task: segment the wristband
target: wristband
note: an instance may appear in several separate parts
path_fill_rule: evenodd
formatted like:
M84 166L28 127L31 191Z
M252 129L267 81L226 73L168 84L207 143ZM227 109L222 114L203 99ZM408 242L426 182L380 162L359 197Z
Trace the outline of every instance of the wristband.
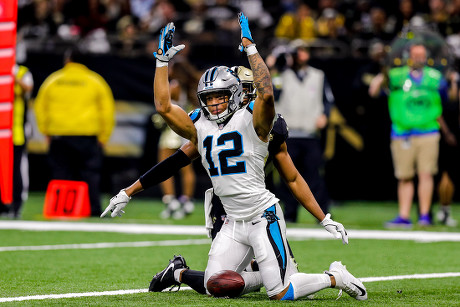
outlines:
M156 62L156 67L166 67L168 66L168 62L164 62L157 59Z
M256 44L251 44L247 46L243 49L246 51L247 55L248 56L253 55L259 52L257 51L256 47Z

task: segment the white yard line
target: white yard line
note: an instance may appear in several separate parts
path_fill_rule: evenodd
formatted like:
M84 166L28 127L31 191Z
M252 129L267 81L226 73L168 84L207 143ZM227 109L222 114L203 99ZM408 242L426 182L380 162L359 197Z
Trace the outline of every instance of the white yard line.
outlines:
M89 297L100 296L104 296L123 295L128 294L145 293L149 291L146 289L134 289L130 290L121 290L109 291L97 292L75 293L56 294L42 295L26 296L16 297L8 297L0 298L0 302L26 301L31 300L59 299L64 298ZM413 279L445 278L454 277L460 277L460 272L450 272L446 273L419 274L409 275L386 276L378 277L371 277L359 278L361 281L366 282L388 281L392 280ZM193 290L189 287L181 287L180 291L181 290Z
M0 229L12 229L38 231L71 231L94 232L111 232L124 233L147 234L166 234L189 235L207 235L204 226L183 226L169 225L135 224L103 223L71 222L62 222L54 221L50 222L44 221L0 221ZM460 242L460 233L452 232L407 231L367 230L347 230L348 234L351 239L368 239L391 240L408 240L422 242L439 242L443 241ZM332 235L321 228L314 229L306 228L287 228L287 236L291 239L333 239Z
M44 245L34 246L10 246L0 247L0 252L15 251L42 251L47 250L90 249L114 248L125 247L138 247L161 246L173 246L196 245L210 245L211 241L210 239L187 239L185 240L175 240L153 241L122 242L107 242L95 243L73 244Z
M386 281L393 280L414 279L421 279L438 278L459 277L460 277L460 272L450 272L446 273L436 273L424 274L402 275L390 276L376 277L372 277L358 278L363 282L369 282Z

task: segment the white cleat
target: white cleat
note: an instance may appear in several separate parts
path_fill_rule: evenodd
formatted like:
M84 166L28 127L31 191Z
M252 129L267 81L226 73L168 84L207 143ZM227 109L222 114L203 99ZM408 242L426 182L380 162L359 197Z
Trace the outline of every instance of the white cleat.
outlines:
M340 261L334 261L330 266L329 271L324 272L333 275L335 279L336 283L336 288L340 289L339 298L341 297L342 291L346 292L348 294L352 297L358 300L367 300L367 291L365 287L362 282L353 276Z

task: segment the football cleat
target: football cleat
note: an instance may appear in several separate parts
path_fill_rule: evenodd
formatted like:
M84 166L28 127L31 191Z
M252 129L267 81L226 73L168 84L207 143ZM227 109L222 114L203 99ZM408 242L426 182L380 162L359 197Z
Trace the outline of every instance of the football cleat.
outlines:
M335 279L336 283L336 288L340 289L339 298L341 297L343 290L352 297L358 300L367 300L367 291L363 283L352 275L340 261L334 261L330 266L329 271L325 271L326 274L333 275Z
M174 255L173 259L169 261L168 266L163 270L155 275L150 283L149 288L149 292L160 292L169 287L171 287L170 292L174 287L178 286L179 291L181 283L177 282L174 278L174 271L178 269L187 269L190 267L186 266L186 260L180 255Z
M167 219L172 217L175 212L176 211L182 208L180 203L174 196L170 195L165 195L162 199L163 203L167 206L166 207L160 214L161 219Z
M185 217L185 213L183 209L182 208L178 210L177 210L172 213L172 218L176 220L179 220L184 218Z
M439 223L450 227L455 227L458 225L458 221L452 218L450 212L448 211L439 210L436 215L436 218Z
M184 195L183 195L178 198L178 201L181 203L183 211L185 215L189 215L193 213L195 206L191 199L188 197Z

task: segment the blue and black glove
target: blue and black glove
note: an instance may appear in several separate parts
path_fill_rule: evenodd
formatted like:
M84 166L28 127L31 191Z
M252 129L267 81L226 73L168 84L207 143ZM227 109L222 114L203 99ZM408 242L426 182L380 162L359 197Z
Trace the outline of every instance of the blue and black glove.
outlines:
M158 61L165 64L159 66L166 66L169 61L173 58L176 53L186 47L182 44L177 46L172 46L172 40L174 35L175 29L174 23L170 22L161 31L159 38L159 44L157 52L154 52L153 54L157 60L157 66L159 65Z
M241 11L238 15L238 19L241 29L241 39L244 37L251 41L253 44L254 42L251 32L249 28L248 19ZM239 46L239 49L242 53L244 49L242 42Z

